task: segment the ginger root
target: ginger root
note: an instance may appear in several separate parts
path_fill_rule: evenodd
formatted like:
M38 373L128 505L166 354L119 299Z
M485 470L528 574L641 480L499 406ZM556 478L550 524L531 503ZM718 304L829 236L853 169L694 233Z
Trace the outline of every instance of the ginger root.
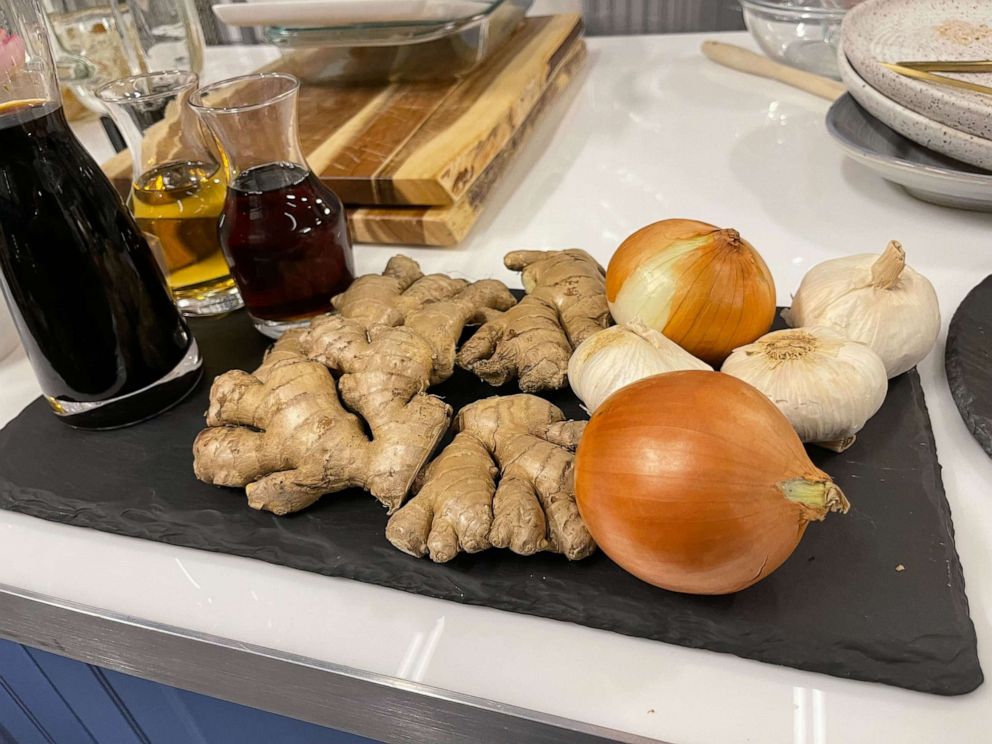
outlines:
M428 554L436 563L449 561L460 551L472 553L491 547L507 548L523 556L544 550L562 553L573 561L592 554L596 546L582 521L575 502L573 478L574 451L586 422L565 420L561 410L537 396L522 394L487 398L464 407L456 418L457 436L422 473L417 494L388 520L386 537L397 548L418 557Z
M359 322L367 328L383 325L390 326L401 325L410 312L432 302L448 298L460 291L468 285L467 281L440 274L424 275L415 260L403 255L397 255L390 258L382 274L369 274L358 277L346 291L332 298L332 306L343 316Z
M251 374L235 369L216 378L211 389L207 425L194 442L194 472L199 479L218 486L245 487L250 507L284 514L302 509L317 501L323 494L355 486L370 489L381 468L375 467L388 453L392 441L385 438L368 440L357 417L345 409L340 402L332 375L324 365L306 358L301 340L304 331L289 331L268 352L261 366ZM447 425L450 408L437 398L418 402L417 419L434 427L418 436L441 438Z
M324 494L355 486L369 490L392 514L403 502L414 479L447 430L452 408L426 391L429 386L448 378L453 370L456 344L466 323L482 322L488 312L507 310L515 301L504 285L491 279L473 283L440 275L424 276L414 260L398 255L390 259L383 274L360 276L347 291L331 300L340 314L316 317L306 329L283 336L253 375L236 370L217 377L211 390L207 427L194 442L194 470L199 479L218 485L246 487L250 506L283 514L307 507ZM371 438L366 433L356 413L367 423Z
M528 392L562 388L565 383L569 358L576 347L588 337L609 324L609 313L605 295L605 271L587 252L577 249L558 251L514 251L505 256L504 263L508 268L520 271L527 295L520 303L485 323L462 347L457 358L458 364L493 385L502 385L517 377L521 391Z

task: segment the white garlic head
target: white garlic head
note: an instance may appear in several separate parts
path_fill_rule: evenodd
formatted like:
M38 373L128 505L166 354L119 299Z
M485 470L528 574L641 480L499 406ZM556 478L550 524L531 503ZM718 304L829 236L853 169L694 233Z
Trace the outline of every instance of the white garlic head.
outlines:
M786 416L804 442L815 443L840 452L852 443L855 435L884 402L887 386L886 368L879 356L866 345L843 337L833 329L825 327L803 327L772 332L734 351L725 362L721 371L745 381L765 394Z
M637 322L609 327L594 334L578 346L568 362L568 380L573 391L591 414L610 395L620 388L649 376L679 370L713 370L709 365L695 357L659 332Z
M864 254L830 260L814 266L804 277L789 309L782 316L791 327L802 327L814 325L833 327L844 336L870 346L883 360L889 379L910 369L930 353L939 332L940 318L937 296L930 281L905 263L905 254L897 242L893 240L881 255Z

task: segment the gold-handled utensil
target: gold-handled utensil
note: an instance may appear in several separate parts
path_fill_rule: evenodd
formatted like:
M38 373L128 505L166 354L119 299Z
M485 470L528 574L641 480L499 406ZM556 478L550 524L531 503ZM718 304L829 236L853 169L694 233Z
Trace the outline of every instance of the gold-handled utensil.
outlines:
M896 64L882 62L883 67L904 76L938 85L961 89L988 95L992 95L992 86L989 86L936 74L918 67L911 67L903 63ZM950 63L943 63L944 67L939 68L947 71L970 72L983 71L992 72L992 64L988 70L983 70L955 68L951 70L947 70L946 65ZM937 63L925 63L931 65Z
M927 61L900 61L894 64L912 69L930 72L960 72L985 73L992 72L992 60L957 60L951 61L929 60Z

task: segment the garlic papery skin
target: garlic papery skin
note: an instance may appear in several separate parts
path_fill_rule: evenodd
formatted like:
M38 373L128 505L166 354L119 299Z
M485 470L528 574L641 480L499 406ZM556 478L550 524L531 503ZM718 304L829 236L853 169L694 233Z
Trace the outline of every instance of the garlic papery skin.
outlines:
M932 350L940 328L939 304L933 286L924 276L905 264L905 254L899 242L891 241L882 255L864 254L830 260L814 266L804 277L789 309L782 316L791 327L803 327L812 325L833 327L846 337L867 344L882 358L889 378L910 370Z
M855 435L884 402L888 386L885 366L877 354L864 344L845 338L832 329L824 327L803 327L772 332L752 343L735 350L725 362L721 371L741 379L761 391L785 414L803 442L812 443L840 452L853 444Z
M637 322L609 327L594 334L578 346L570 359L568 367L568 380L573 391L591 415L607 397L620 388L649 376L679 370L713 370L709 365L695 357L659 332Z

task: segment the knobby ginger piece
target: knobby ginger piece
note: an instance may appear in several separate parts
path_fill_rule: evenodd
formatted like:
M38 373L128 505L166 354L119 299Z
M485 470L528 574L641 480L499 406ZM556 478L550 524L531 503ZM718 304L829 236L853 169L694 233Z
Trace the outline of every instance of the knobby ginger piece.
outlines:
M417 262L407 256L397 255L390 258L382 274L369 274L358 277L346 291L332 298L332 306L343 316L359 322L367 328L382 325L395 326L403 324L405 317L412 311L426 304L451 297L467 286L468 281L439 274L423 275Z
M218 485L246 487L250 505L282 514L307 507L323 494L358 486L370 491L392 512L403 502L416 475L433 452L450 423L451 408L441 400L425 392L428 386L448 378L454 366L455 346L466 323L481 323L488 312L507 310L515 301L504 285L491 279L473 283L440 275L424 276L414 260L398 255L390 260L383 274L360 276L346 292L332 299L340 314L317 317L307 329L283 336L254 375L234 370L218 377L212 388L208 427L194 443L194 469L199 479ZM291 397L282 386L292 381ZM366 422L372 438L366 435L361 420ZM231 427L252 427L260 432Z
M504 263L509 268L520 271L527 296L517 305L489 320L462 347L457 357L458 364L493 385L501 385L516 378L522 391L529 392L561 388L565 383L569 358L579 343L609 324L609 313L605 295L605 271L587 252L577 249L558 251L514 251L505 256Z
M418 557L428 554L437 562L448 562L461 550L472 554L491 547L489 535L493 520L493 500L496 489L495 479L498 469L483 444L471 434L459 431L454 439L425 470L415 496L389 520L386 537L398 548Z
M283 515L309 506L326 493L357 487L388 494L410 486L388 468L397 457L396 444L437 442L446 430L451 408L433 396L416 396L403 404L403 418L386 431L371 426L373 438L369 440L357 416L342 407L332 375L324 365L306 358L301 341L304 331L290 331L277 341L254 374L236 370L218 376L211 389L207 425L194 442L194 472L199 479L218 486L246 487L249 506Z
M322 362L332 370L348 374L371 370L375 357L380 356L382 364L375 366L375 371L394 370L410 378L410 385L420 390L448 379L454 370L456 344L466 324L482 323L491 312L506 310L516 302L506 286L495 280L482 280L469 284L465 282L448 285L443 293L435 291L436 298L429 302L414 304L408 301L402 319L403 325L383 324L367 326L365 321L356 319L345 310L336 315L321 316L312 321L303 341L310 357ZM410 286L408 291L415 291L433 277L426 277ZM415 364L404 363L404 359L417 360ZM397 301L403 300L406 295L398 295Z
M573 475L574 449L580 438L586 422L566 421L559 408L536 396L522 394L487 398L464 407L456 419L457 436L426 469L417 495L391 517L385 534L396 548L418 557L429 554L432 560L445 563L461 551L473 553L491 547L508 548L524 556L545 550L562 553L574 561L592 553L596 547L579 515L575 501ZM493 473L499 473L498 486L494 480Z

